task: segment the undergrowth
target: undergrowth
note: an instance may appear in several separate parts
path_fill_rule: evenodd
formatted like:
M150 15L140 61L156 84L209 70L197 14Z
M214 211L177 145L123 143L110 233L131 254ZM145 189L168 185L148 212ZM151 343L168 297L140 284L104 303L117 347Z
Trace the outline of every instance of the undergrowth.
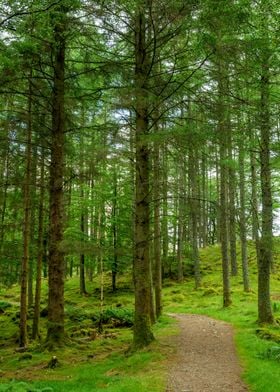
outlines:
M133 294L128 277L122 277L119 289L115 294L109 288L109 276L106 282L104 306L100 308L100 291L96 283L88 283L87 291L92 294L83 296L79 295L79 283L77 278L66 281L65 296L66 331L72 343L56 353L60 366L52 370L46 367L52 354L41 349L40 343L30 343L27 357L23 358L23 353L15 352L18 326L19 290L17 285L8 290L1 287L0 306L1 311L0 326L2 333L0 337L1 352L0 365L0 391L36 392L88 392L92 391L99 392L105 390L109 392L164 392L167 372L165 358L171 354L170 347L166 342L167 337L178 332L175 322L167 316L163 316L153 329L157 339L150 347L132 355L126 355L132 340L133 310ZM235 339L241 363L244 369L243 376L244 380L249 386L249 390L256 392L278 392L280 383L279 363L280 359L280 334L279 325L258 327L257 322L257 291L256 262L253 244L249 244L248 252L251 287L251 291L246 294L243 290L241 271L238 276L231 278L231 288L233 304L227 309L222 308L222 288L220 250L217 245L201 250L202 285L195 291L193 276L187 277L183 283L165 279L163 291L163 306L165 313L184 313L203 314L231 323L235 329ZM280 318L280 279L278 271L279 263L278 257L280 245L277 240L275 264L275 272L272 276L272 304L276 320ZM45 335L47 319L46 314L41 320L42 343ZM46 284L43 284L43 292L42 309L46 308ZM103 327L102 332L97 330L101 322ZM237 254L240 260L240 249Z

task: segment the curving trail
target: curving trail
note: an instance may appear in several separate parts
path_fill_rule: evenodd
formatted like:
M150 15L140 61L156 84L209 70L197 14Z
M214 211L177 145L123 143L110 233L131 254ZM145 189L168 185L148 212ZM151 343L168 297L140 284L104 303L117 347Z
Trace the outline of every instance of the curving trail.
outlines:
M166 392L248 392L248 389L243 382L240 377L242 371L237 358L233 340L233 328L228 324L224 322L212 319L206 316L196 315L172 314L171 316L177 319L181 330L180 335L176 337L177 352L171 363Z

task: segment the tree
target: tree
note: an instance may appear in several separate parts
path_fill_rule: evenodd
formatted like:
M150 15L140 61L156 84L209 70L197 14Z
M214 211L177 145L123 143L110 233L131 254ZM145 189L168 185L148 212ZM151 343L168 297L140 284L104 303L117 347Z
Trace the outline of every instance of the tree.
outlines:
M262 218L261 233L261 237L259 241L258 264L258 319L259 323L273 323L273 317L270 300L270 271L272 263L273 233L272 234L273 218L273 211L271 181L270 154L271 130L270 107L269 108L270 94L270 72L271 50L269 42L269 37L267 33L268 25L268 5L262 0L260 7L262 12L261 29L260 77L260 99L259 103L260 115L260 153L259 157L261 167L260 171L261 189Z
M49 284L48 309L48 322L47 343L50 347L62 345L65 337L64 332L64 255L61 246L63 235L63 190L64 168L65 100L64 102L65 89L65 53L66 39L65 35L67 15L67 7L60 5L55 8L51 16L53 32L53 50L52 54L53 60L53 79L52 102L51 151L50 174L50 218L49 241L49 272L48 276Z
M150 150L148 142L149 123L148 110L149 104L147 90L148 92L148 80L150 69L149 57L147 49L147 40L148 18L147 14L150 6L149 2L143 1L139 1L136 8L135 25L135 114L135 150L136 158L135 163L136 167L135 190L135 242L134 265L135 307L134 338L134 347L139 348L148 345L154 338L151 330L150 307L151 283L150 254L150 188L149 184L150 166Z

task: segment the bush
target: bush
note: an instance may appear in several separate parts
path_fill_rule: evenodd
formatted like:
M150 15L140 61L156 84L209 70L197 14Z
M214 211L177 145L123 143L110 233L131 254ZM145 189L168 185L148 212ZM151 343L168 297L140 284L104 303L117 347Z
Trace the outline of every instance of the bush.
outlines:
M12 304L8 302L4 301L0 301L0 314L6 313L5 312L5 310L12 307Z
M102 321L103 324L112 324L113 327L132 327L133 325L134 313L131 309L125 308L111 308L104 310L101 314L101 311L98 316L97 323L101 321Z

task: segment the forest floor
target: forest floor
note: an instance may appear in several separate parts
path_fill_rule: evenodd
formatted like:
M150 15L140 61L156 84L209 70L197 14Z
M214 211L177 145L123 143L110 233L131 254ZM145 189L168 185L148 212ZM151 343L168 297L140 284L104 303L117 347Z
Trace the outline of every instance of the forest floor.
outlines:
M180 335L171 338L177 347L177 352L175 356L170 359L168 384L166 392L243 392L248 390L240 377L242 370L238 362L233 341L233 329L230 324L212 319L206 316L196 315L171 314L178 321L180 329Z

